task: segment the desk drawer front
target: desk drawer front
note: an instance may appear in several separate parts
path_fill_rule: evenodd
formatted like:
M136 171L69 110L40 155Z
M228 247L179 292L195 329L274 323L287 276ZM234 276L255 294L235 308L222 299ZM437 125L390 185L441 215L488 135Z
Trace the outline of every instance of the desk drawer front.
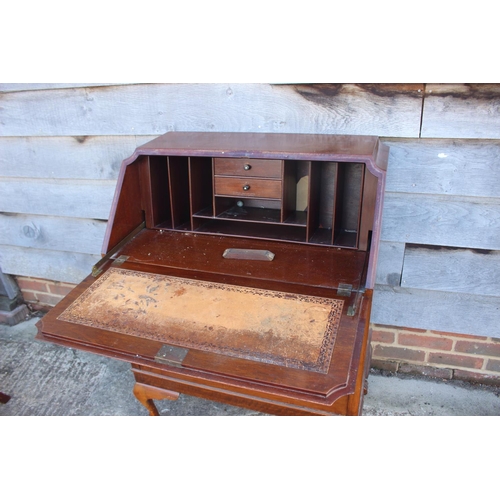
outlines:
M229 177L215 177L215 195L224 196L250 197L255 198L264 198L281 199L281 181L264 179Z
M214 165L215 175L236 176L272 178L281 178L282 166L282 160L253 159L245 158L214 158Z

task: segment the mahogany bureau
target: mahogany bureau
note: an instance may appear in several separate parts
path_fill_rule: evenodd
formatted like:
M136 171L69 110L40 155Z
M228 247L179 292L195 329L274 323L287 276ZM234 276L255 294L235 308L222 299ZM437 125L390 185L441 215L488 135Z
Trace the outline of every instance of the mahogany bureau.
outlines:
M140 147L122 163L103 246L103 259L95 265L90 275L38 322L38 339L130 362L135 379L134 394L153 416L158 414L154 399L175 399L182 393L278 415L361 415L370 362L370 313L378 249L388 149L377 137L285 134L170 132Z

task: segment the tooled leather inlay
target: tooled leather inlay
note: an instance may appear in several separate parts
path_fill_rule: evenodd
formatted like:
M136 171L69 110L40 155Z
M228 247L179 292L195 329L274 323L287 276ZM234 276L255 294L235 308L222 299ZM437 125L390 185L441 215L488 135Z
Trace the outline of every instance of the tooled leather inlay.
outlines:
M343 307L343 300L317 297L200 281L115 268L110 268L59 316L60 320L149 339L169 344L278 365L323 373L328 371Z

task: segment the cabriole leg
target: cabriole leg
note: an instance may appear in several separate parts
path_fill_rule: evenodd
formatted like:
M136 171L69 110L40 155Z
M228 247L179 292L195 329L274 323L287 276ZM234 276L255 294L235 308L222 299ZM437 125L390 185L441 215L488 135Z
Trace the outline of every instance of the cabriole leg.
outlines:
M159 413L152 399L160 400L167 399L175 401L179 398L179 393L174 392L140 383L137 382L134 387L133 392L138 401L148 410L150 416L159 416Z

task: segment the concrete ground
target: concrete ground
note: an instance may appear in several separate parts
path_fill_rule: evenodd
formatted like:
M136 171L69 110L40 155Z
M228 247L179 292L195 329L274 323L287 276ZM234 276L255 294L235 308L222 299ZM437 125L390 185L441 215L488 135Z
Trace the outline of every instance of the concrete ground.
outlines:
M132 393L134 379L127 363L35 340L37 318L32 318L15 326L0 325L0 392L10 395L11 399L5 404L0 404L0 416L138 416L147 415L147 411L135 398ZM432 380L413 377L390 376L372 371L369 380L369 391L364 402L363 416L500 416L500 388L456 382ZM158 401L157 406L162 416L236 416L263 415L256 412L187 396L181 395L177 401Z

